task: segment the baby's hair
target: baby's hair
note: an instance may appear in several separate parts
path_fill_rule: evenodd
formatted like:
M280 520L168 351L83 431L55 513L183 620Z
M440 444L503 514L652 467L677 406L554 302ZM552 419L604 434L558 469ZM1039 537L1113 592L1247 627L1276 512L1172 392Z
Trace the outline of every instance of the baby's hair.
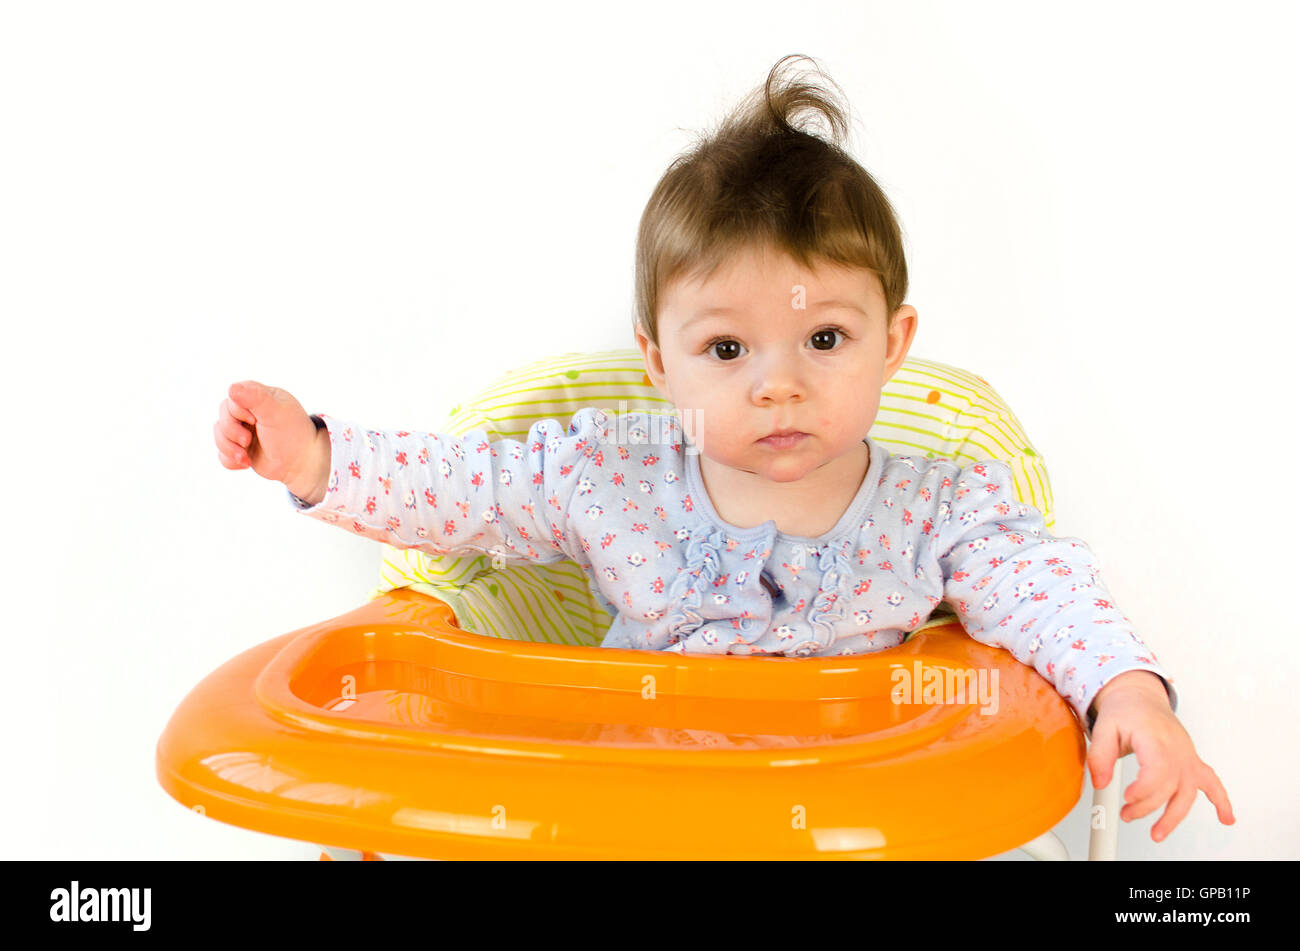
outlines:
M733 253L752 247L776 247L810 270L822 259L875 272L882 284L890 322L906 296L908 280L901 231L891 204L869 173L839 146L847 131L846 108L817 84L782 75L786 61L813 58L792 54L775 63L764 85L746 96L709 136L698 138L694 147L674 160L656 186L641 216L636 249L635 320L658 346L657 314L663 289L679 276L706 279ZM822 114L830 125L831 141L807 132L790 120L806 108Z

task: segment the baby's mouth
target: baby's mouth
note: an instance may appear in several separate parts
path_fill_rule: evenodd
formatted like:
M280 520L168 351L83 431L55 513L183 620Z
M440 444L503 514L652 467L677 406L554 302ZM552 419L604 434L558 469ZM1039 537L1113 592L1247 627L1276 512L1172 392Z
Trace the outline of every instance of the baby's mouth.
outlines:
M807 438L807 434L802 432L794 431L795 432L771 434L758 440L759 444L778 449L792 448Z

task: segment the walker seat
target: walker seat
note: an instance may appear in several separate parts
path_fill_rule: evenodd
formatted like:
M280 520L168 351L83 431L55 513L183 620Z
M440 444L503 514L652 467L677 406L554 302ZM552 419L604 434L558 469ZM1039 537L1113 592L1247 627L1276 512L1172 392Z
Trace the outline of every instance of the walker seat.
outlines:
M460 631L449 608L424 595L397 589L339 618L289 634L239 655L207 678L184 700L159 744L159 779L172 797L221 821L281 836L394 855L451 859L627 859L981 858L1021 846L1060 821L1080 798L1084 740L1069 706L1035 670L968 637L955 622L932 627L897 648L866 655L826 658L738 657L516 643ZM894 703L895 671L919 669L986 674L997 687L995 715L986 715L973 688L960 703Z
M376 857L464 859L623 859L982 858L1023 846L1056 825L1080 799L1085 755L1084 735L1072 709L1034 669L968 636L952 616L938 613L902 645L872 654L802 658L697 655L522 640L537 631L467 631L447 602L426 592L440 576L435 566L397 586L391 569L425 553L392 550L385 559L385 589L351 613L287 634L242 653L206 677L178 707L157 746L157 775L164 789L184 805L234 825ZM912 414L904 430L926 415L906 402L919 375L927 410L948 399L950 411L991 422L1020 455L1016 481L1032 468L1039 508L1050 514L1046 474L1010 412L989 387L987 406L951 399L957 373L965 389L978 377L928 361L912 360L891 380L893 407ZM528 565L488 570L483 559L446 558L475 565L457 584L460 599L471 584L496 594L493 578L558 566ZM930 455L962 456L974 444L971 430L932 426ZM922 676L968 686L964 691L922 695ZM533 419L562 413L513 416L525 432ZM589 393L567 405L606 405ZM636 350L600 356L640 361ZM887 422L888 386L877 425Z

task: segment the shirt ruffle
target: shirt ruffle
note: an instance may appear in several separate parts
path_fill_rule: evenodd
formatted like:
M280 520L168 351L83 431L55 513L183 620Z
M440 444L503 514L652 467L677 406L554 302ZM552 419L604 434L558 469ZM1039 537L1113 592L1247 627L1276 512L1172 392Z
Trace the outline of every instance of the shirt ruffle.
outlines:
M766 633L769 618L747 617L733 617L733 609L724 605L714 614L705 605L706 594L714 587L720 571L722 554L727 542L726 532L699 523L691 532L685 551L685 565L678 573L670 587L669 603L678 606L669 613L667 622L668 644L667 650L701 652L728 653L740 646L738 653L747 653L742 646L752 643Z
M850 536L839 543L826 545L820 550L818 566L822 572L818 592L808 613L814 634L811 649L797 648L792 652L801 655L830 648L836 642L836 624L844 619L847 599L846 586L853 573L849 552L853 545L854 538Z
M733 617L723 605L717 615L710 612L705 600L718 577L727 540L725 531L703 524L693 529L685 549L685 567L679 572L670 589L670 602L679 606L668 615L668 650L677 652L754 653L753 647L768 633L771 617ZM808 656L820 653L836 644L838 624L844 620L847 602L846 591L853 575L850 553L855 539L851 535L817 549L799 545L793 556L795 565L803 567L809 551L814 551L820 576L818 591L804 618L791 618L786 621L785 643L757 653L777 653L793 656Z

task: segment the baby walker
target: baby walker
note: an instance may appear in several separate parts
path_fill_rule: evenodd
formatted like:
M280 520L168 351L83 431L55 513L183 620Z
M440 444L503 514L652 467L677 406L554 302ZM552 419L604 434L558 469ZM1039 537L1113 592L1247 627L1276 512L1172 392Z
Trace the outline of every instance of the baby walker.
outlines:
M1038 859L1069 858L1052 829L1075 806L1082 790L1086 737L1071 708L1035 670L967 635L952 615L937 613L898 647L870 654L804 658L689 655L598 647L610 619L573 561L495 567L486 556L456 557L385 548L383 583L360 608L247 649L209 675L180 703L157 744L157 777L171 797L213 819L318 845L322 859L975 859L1021 848ZM1053 523L1047 474L1011 411L984 379L953 367L913 357L889 381L871 437L893 451L965 462L998 458L1011 466L1019 496ZM523 437L537 418L566 419L583 406L672 411L646 378L637 349L555 357L514 371L452 414L442 433L484 430L491 439ZM987 677L998 691L994 716L973 692L958 702L896 702L897 669ZM1115 857L1116 822L1092 830L1090 859ZM1117 818L1122 774L1093 800Z

